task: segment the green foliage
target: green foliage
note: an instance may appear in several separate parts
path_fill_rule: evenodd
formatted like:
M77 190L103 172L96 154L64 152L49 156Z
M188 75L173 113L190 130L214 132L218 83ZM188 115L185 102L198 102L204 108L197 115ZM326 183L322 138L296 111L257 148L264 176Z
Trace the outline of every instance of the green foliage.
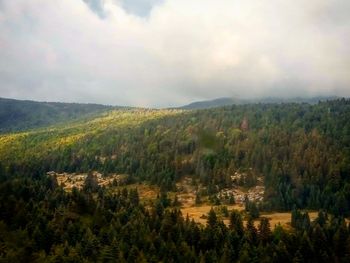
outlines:
M249 201L248 198L245 202L245 209L253 219L259 218L260 212L259 214L259 210L255 202Z
M307 212L303 212L299 210L294 207L291 213L291 226L295 228L300 230L301 229L306 230L304 229L308 230L310 226L310 220L309 216ZM319 221L323 221L324 219L322 213L320 218L319 216Z
M97 116L38 130L0 135L0 262L108 262L112 259L121 262L258 262L349 262L349 225L342 218L350 214L350 100L325 101L315 105L301 104L267 104L234 106L198 111L126 109L104 112ZM219 203L218 194L221 189L233 187L231 177L237 171L248 176L242 181L243 188L255 185L261 177L265 187L264 201L259 204L259 209L292 210L292 230L288 232L279 227L271 232L269 222L264 219L255 227L252 217L259 217L258 205L247 201L247 210L251 216L244 228L240 213L234 210L229 217L229 228L219 220L214 210L208 214L208 226L199 226L189 220L185 220L178 209L170 208L174 202L167 196L167 191L177 189L175 184L183 176L188 176L205 187L205 191L215 203ZM159 186L162 192L156 202L145 207L140 203L137 190L123 190L113 194L106 189L98 187L92 173L88 176L83 190L73 189L71 193L64 192L54 179L46 177L45 173L52 170L59 172L86 172L98 170L104 174L114 173L127 174L130 182L148 181ZM306 212L300 212L302 208L322 209L317 220L313 223ZM240 129L243 118L248 122L245 129ZM223 199L223 203L235 202L228 196ZM200 203L200 195L197 191L196 202Z
M244 232L242 217L239 211L235 210L233 210L230 215L230 220L229 227L230 229L235 231L235 234L236 232L238 236L242 237Z
M90 172L89 172L84 182L83 190L87 192L97 192L99 188L98 182L96 176Z
M105 189L100 189L98 194L92 196L89 192L75 189L72 193L68 193L54 183L48 183L47 176L17 176L4 173L0 175L0 262L285 262L347 262L349 255L350 225L341 218L328 216L320 212L319 218L306 227L302 226L289 232L278 227L272 232L268 220L262 219L257 229L250 217L245 228L240 213L236 211L231 212L229 228L219 220L213 208L208 214L208 226L200 226L192 221L183 218L180 211L175 208L164 209L162 202L166 199L166 194L153 206L147 208L139 203L137 189L125 190L112 195ZM159 212L157 205L162 206Z
M214 227L216 226L217 222L217 216L213 208L212 207L208 214L208 218L207 223L208 226L213 228Z
M201 204L201 200L200 193L198 192L196 192L195 199L195 204L197 205Z
M52 170L60 172L87 172L91 170L98 170L104 173L121 173L128 174L131 181L148 181L161 187L165 190L175 190L175 183L184 175L189 175L207 187L207 193L214 196L221 188L232 187L231 175L236 171L241 171L247 175L239 182L247 187L256 185L258 175L264 179L265 191L263 209L289 210L294 206L313 209L323 208L335 214L350 215L350 135L350 101L343 99L323 102L315 105L303 104L267 104L245 105L194 111L168 110L121 109L103 113L96 117L39 130L4 135L0 137L0 159L9 170L23 174L30 173L34 170L40 173ZM249 130L240 129L243 118L249 122Z
M44 102L24 101L0 98L0 133L30 129L52 125L61 122L71 121L79 118L92 116L103 111L111 109L113 107L108 106L93 104L63 103Z

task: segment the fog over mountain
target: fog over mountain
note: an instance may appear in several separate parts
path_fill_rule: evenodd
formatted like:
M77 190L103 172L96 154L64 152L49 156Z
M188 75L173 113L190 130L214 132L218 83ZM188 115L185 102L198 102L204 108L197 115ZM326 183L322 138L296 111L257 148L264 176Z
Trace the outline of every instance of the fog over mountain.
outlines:
M102 104L160 107L180 106L191 102L223 97L255 98L260 97L279 97L350 96L350 2L346 0L282 0L217 1L203 0L88 0L32 1L18 0L0 1L0 97L49 101L103 103Z
M180 107L182 109L190 109L188 110L197 109L204 109L220 107L233 105L256 104L270 104L293 103L300 103L315 104L323 101L339 99L333 96L331 97L320 97L312 97L308 98L302 97L280 98L276 97L266 97L251 99L245 99L225 97L211 100L197 101L191 103Z

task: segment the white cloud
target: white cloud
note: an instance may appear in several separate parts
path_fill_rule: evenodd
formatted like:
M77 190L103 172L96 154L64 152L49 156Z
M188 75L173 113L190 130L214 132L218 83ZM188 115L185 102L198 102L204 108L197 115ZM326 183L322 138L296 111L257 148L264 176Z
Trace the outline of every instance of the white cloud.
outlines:
M230 96L252 97L257 96L283 96L335 94L350 96L350 49L349 37L350 33L350 5L347 0L282 0L251 0L243 1L223 0L219 2L210 0L167 0L153 7L148 17L140 17L126 12L117 0L100 0L105 14L103 19L95 14L83 1L12 0L0 3L0 96L45 100L73 101L148 106L159 106L178 105L197 99Z

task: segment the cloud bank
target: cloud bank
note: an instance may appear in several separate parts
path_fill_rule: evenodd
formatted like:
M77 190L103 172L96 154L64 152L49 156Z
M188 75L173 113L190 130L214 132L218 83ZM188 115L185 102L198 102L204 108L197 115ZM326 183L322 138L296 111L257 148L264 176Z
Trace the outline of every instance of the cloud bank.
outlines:
M210 0L144 0L140 1L112 0L14 0L8 1L0 0L0 96L27 99L58 101L91 102L118 105L154 106L158 107L180 105L195 100L229 96L248 98L263 96L304 96L327 95L350 96L350 0L249 0L245 1L231 0L214 1Z

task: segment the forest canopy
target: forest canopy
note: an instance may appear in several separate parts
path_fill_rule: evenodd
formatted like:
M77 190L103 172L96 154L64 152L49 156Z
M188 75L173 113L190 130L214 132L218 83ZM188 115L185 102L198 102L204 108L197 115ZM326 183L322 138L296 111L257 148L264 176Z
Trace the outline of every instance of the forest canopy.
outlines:
M202 110L191 110L109 109L90 117L26 131L2 134L0 140L0 262L12 262L16 259L22 262L227 262L346 262L350 260L349 222L345 219L350 213L350 100L340 99L311 105L305 103L236 105ZM221 190L233 187L232 175L237 171L248 176L237 183L242 187L248 188L257 184L257 178L261 178L265 189L262 201L258 203L246 201L247 215L235 210L225 211L230 223L224 224L215 210L211 209L206 218L206 225L198 224L180 212L178 199L170 199L166 192L177 192L177 183L185 177L205 187L207 195L213 204L221 201L216 198ZM105 178L112 174L127 174L127 183L146 183L160 187L160 193L154 201L146 204L140 201L138 190L128 188L110 191L104 186L99 186L93 171L99 171ZM55 177L46 175L51 171L66 173L87 173L83 188L66 192ZM253 223L254 218L259 218L259 211L291 211L291 229L284 229L281 225L271 229L268 219L261 217L258 224ZM319 210L317 219L312 222L306 210ZM195 203L200 205L204 194L197 192ZM232 195L227 202L235 203Z

